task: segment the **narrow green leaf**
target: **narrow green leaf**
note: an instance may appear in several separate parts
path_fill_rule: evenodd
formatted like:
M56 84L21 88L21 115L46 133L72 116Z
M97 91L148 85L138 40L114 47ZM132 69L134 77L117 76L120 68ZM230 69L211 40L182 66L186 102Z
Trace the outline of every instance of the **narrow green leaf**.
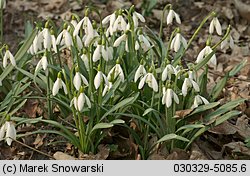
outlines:
M222 123L231 118L235 116L237 116L242 113L239 111L233 110L235 111L231 111L223 115L217 119L215 121L214 125L216 126Z
M114 126L113 124L109 123L99 123L97 124L96 124L93 128L90 133L91 133L95 130L100 129L110 128Z
M10 112L9 115L11 116L15 113L26 103L27 99L24 100L20 103L19 103L17 107Z
M229 76L228 72L225 77L222 79L215 85L210 93L211 98L210 101L215 101L217 97L218 97L225 86L229 77Z
M191 129L201 128L206 127L202 124L187 124L189 125L185 125L179 128L176 132L176 133L182 130Z
M230 111L239 105L247 99L236 99L238 100L234 100L223 105L213 112L210 113L206 116L204 118L205 121L212 121L210 120L214 119L222 114L226 113L226 112Z
M164 142L175 139L178 140L186 142L188 142L190 141L186 138L175 134L168 134L162 137L162 138L157 141L157 143Z
M189 117L195 114L197 114L201 112L203 112L207 110L211 109L219 105L221 103L219 102L212 102L214 103L210 103L205 105L198 106L190 115L186 116Z
M229 73L229 77L231 77L235 75L246 65L247 61L247 59L244 60L234 67Z
M116 119L110 122L110 123L115 125L116 124L124 124L126 122L124 120L120 119Z
M142 116L144 116L151 112L155 112L159 114L160 114L158 111L152 108L149 108L145 110Z
M138 92L135 96L136 97L130 97L123 100L115 105L108 111L103 115L100 121L101 121L110 114L115 111L119 109L127 106L133 103L137 98L139 94Z

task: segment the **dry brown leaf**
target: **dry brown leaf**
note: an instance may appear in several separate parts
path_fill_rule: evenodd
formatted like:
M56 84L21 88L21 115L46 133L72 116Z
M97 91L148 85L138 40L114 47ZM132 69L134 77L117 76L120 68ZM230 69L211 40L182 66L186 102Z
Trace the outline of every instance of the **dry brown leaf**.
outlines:
M223 152L228 150L232 152L234 154L239 154L246 155L250 157L250 148L247 148L243 142L232 142L230 143L229 143L225 145L224 145L222 150Z
M181 149L175 148L177 149L175 149L168 155L166 159L169 160L188 160L190 158L189 154L185 151Z
M176 115L175 118L180 119L181 119L190 114L193 110L194 109L184 109L186 110L182 110L176 111Z
M193 143L191 149L190 160L207 160L208 158L206 156L196 143Z
M53 157L57 160L77 160L77 158L75 158L65 153L61 152L57 152L55 153L54 153Z
M239 12L241 16L249 21L250 21L250 5L247 4L242 2L241 0L234 0L234 3L236 8Z
M43 145L43 140L46 136L46 135L45 133L42 137L40 134L38 134L34 142L33 143L35 146L35 148L38 148Z
M39 104L37 100L33 99L28 99L26 103L25 102L24 110L27 115L32 118L36 118L37 117L36 115L38 107L38 103Z
M247 117L243 115L244 116L242 116L237 119L236 126L238 129L237 133L238 131L238 133L243 139L244 140L250 137L250 125L248 124L249 120L249 118L247 118Z
M221 124L215 127L208 130L209 132L217 134L221 134L226 135L234 134L238 131L237 130L234 125L233 125L227 121L226 121Z

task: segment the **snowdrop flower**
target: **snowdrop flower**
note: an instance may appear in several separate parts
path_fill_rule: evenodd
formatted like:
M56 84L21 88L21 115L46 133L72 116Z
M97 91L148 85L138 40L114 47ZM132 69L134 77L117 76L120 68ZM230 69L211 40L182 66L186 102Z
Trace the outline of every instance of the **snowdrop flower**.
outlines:
M57 53L57 49L56 38L53 31L52 30L51 38L53 51L56 53Z
M212 52L213 52L213 51L210 46L207 46L203 49L202 49L198 55L196 60L195 63L199 63L200 62L208 55ZM215 54L213 54L208 63L209 64L215 66L217 65L217 62Z
M136 29L138 26L138 19L142 22L144 23L145 22L145 18L139 13L135 11L132 13L132 15L134 26Z
M67 48L68 47L73 46L73 43L72 38L69 32L67 31L66 27L66 25L67 27L66 22L63 30L58 36L56 40L56 44L58 45L62 45L61 46L65 44Z
M43 37L43 33L39 31L38 32L33 41L33 45L32 43L33 47L33 53L36 54L38 54L36 53L42 49Z
M214 17L211 22L209 28L209 33L212 34L213 34L214 30L214 28L215 28L218 35L222 35L222 30L221 25L217 17Z
M124 31L125 33L127 25L127 24L122 15L122 14L121 10L119 13L120 13L116 19L113 25L113 30L112 28L113 32L120 31Z
M138 87L138 89L142 89L142 87L143 87L146 82L150 88L151 88L156 92L158 92L158 84L153 74L151 73L147 73L140 81Z
M189 78L185 78L182 86L182 93L184 97L187 95L188 89L189 88L193 87L195 91L195 92L199 92L200 90L199 85L193 80Z
M127 43L127 35L125 32L124 34L117 38L114 43L113 45L114 47L118 47L121 43L121 42L126 41Z
M106 95L107 92L112 88L113 84L112 82L108 82L108 85L105 85L102 95L102 96Z
M52 40L50 32L48 28L48 22L46 22L45 27L42 32L43 38L43 42L44 48L50 50L52 44Z
M140 65L136 71L134 78L134 82L137 82L138 79L143 76L147 74L143 64L140 64Z
M57 78L57 79L54 84L52 90L52 95L55 96L59 91L59 89L63 88L65 94L67 94L67 89L65 84L62 80L61 78L61 74L59 71Z
M192 109L196 108L201 104L209 104L208 100L203 97L199 95L196 95L194 99L194 102L191 108Z
M79 70L77 66L76 69L76 73L73 79L73 84L76 89L76 90L80 90L80 88L82 84L82 81L87 87L89 85L87 80L80 72L79 74Z
M16 137L16 131L15 127L13 123L9 121L6 121L4 125L1 127L0 132L0 140L1 142L4 138L5 135L5 139L8 145L10 146L14 138L15 141Z
M179 16L174 10L170 9L168 14L167 17L167 25L172 23L174 18L175 18L176 22L179 24L181 24L181 21Z
M81 56L81 58L87 70L88 72L89 70L89 61L88 57L86 53L86 52L85 50Z
M172 102L172 98L174 100L176 104L179 104L179 99L175 92L171 89L169 88L166 90L164 86L163 91L162 103L163 105L165 104L168 109L172 104L173 100Z
M146 52L150 49L151 46L149 41L144 35L140 34L139 35L138 37L139 43L136 43L137 47L136 45L135 48L137 51L139 48L139 44L145 53Z
M80 32L81 26L84 30L85 34L90 36L94 36L94 30L92 24L90 20L86 15L85 13L85 17L77 24L73 33L73 36L75 36L79 35L79 30Z
M40 60L37 65L35 69L35 73L36 72L42 68L43 68L44 71L48 70L47 69L48 64L47 57L44 55Z
M16 62L14 57L10 51L9 52L8 46L6 46L6 50L5 54L3 58L3 67L6 68L8 60L9 59L12 65L15 66L16 66Z
M178 52L179 48L180 50L181 43L186 50L187 46L187 42L185 38L178 32L174 38L173 39L170 46L170 49L174 50L176 52Z
M228 45L232 50L234 47L234 41L231 35L227 35L229 36L224 40L223 40L221 44L221 48L222 50L226 48L228 48Z
M74 107L77 111L78 109L78 100L76 96L73 96L75 97L71 100L70 105L71 108L74 104Z
M97 90L100 86L102 81L104 80L104 82L107 86L108 84L108 80L105 74L103 74L100 70L100 64L99 66L98 71L94 79L94 85Z
M107 46L105 49L105 46L101 44L98 44L93 54L93 62L96 62L101 59L101 55L105 61L109 61L107 60L111 59L111 55L110 50Z
M0 9L5 9L6 7L6 0L0 0Z
M116 65L112 68L108 74L107 78L108 80L112 80L117 78L119 76L120 79L123 83L124 81L124 74L122 68L119 63L119 61L117 61Z
M80 94L77 99L77 110L81 112L82 111L85 104L86 103L89 109L90 107L91 109L91 104L89 99L83 92L83 88L81 91L80 89Z
M176 68L171 65L172 64L167 64L162 73L162 81L164 81L168 78L169 79L171 79L171 75L174 74L175 74L176 76L177 72Z

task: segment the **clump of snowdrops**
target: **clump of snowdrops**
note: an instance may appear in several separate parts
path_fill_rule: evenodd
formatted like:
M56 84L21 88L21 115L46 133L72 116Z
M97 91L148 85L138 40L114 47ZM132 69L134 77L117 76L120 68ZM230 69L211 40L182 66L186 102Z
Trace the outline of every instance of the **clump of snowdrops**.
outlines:
M107 134L107 129L117 125L127 127L139 148L141 156L145 159L160 146L164 146L170 151L175 148L187 149L196 138L210 128L220 124L231 117L239 115L240 111L232 110L245 99L240 99L221 106L219 102L215 102L225 85L228 78L234 76L245 63L240 63L220 80L211 91L207 93L208 77L208 69L216 69L217 63L215 51L220 46L224 48L233 47L233 42L230 32L230 26L224 31L215 12L211 12L200 24L190 39L187 40L178 26L181 22L180 16L173 10L171 5L167 5L163 11L162 17L167 13L167 19L162 18L159 34L155 33L145 25L146 20L133 6L129 9L119 9L103 19L97 10L87 7L83 19L74 14L71 21L66 21L58 29L51 20L46 21L44 25L38 25L14 57L9 50L7 45L1 48L4 54L0 82L3 88L9 80L16 81L21 81L24 85L28 84L38 96L27 96L31 98L37 98L46 100L47 119L42 118L32 119L13 117L4 122L8 124L10 120L16 121L18 125L25 123L34 123L41 122L54 125L55 130L39 130L32 133L53 133L61 135L66 138L83 153L96 152L98 145ZM210 23L209 28L210 34L204 47L196 57L194 54L194 62L187 62L184 55L206 23ZM171 25L174 30L167 37L167 41L162 41L162 29L166 22L167 27ZM89 19L90 13L97 13L100 18L100 23ZM2 106L3 116L9 117L11 107L7 108ZM217 43L213 43L213 35L221 35L221 40ZM0 131L1 141L7 128L5 123ZM182 112L189 111L184 117L178 116L176 112ZM54 114L55 109L59 109L61 119ZM128 127L131 120L136 124L135 128ZM62 120L67 118L72 115L73 121ZM154 143L148 141L152 138L156 139ZM203 112L210 112L198 118ZM9 137L5 138L15 138L15 136ZM7 140L8 145L12 143ZM19 133L19 137L24 135Z

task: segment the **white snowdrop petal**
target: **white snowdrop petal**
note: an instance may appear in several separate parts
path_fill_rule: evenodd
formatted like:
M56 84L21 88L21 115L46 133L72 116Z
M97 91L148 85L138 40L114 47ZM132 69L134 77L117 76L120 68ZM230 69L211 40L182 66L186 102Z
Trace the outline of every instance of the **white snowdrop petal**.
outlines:
M169 12L167 16L167 25L172 23L174 15L174 13L172 9L170 10L169 11Z
M205 48L203 49L202 49L198 55L196 60L195 63L199 63L203 60L205 53L206 48Z
M87 80L81 73L80 75L82 80L85 85L88 86L89 85Z
M88 97L84 94L85 96L85 98L88 108L91 108L91 103Z
M3 60L3 68L6 68L7 64L7 53L5 53Z
M109 85L108 79L107 79L106 75L102 73L102 76L104 80L104 83L107 85Z
M68 91L67 93L67 88L64 82L62 80L61 83L65 94L67 95Z
M178 51L180 47L181 42L180 44L181 41L181 36L179 32L177 35L176 33L176 39L174 43L174 51L177 52L178 52Z
M58 93L60 86L60 79L58 78L55 82L52 89L52 95L54 96Z
M195 91L197 92L201 91L200 90L199 86L195 81L191 80L192 85Z
M79 72L76 72L76 73L73 79L73 84L77 91L78 90L79 90L81 86L81 77Z
M106 16L102 21L103 26L104 25L108 23L110 21L111 15Z
M98 62L96 61L100 60L101 56L101 52L102 46L100 45L98 45L95 50L93 54L93 62Z
M166 102L166 93L167 92L163 91L162 104L164 105Z
M65 39L65 44L68 48L69 47L71 46L73 42L72 43L72 38L70 34L66 29L64 34L65 36L64 35Z
M171 89L167 89L166 94L166 107L169 108L172 104L172 93Z
M63 30L57 37L56 41L56 45L60 45L61 43L61 42L63 35Z
M174 15L177 23L180 24L181 24L181 20L178 14L174 12Z
M44 44L44 48L46 49L50 49L51 47L52 41L51 40L51 36L48 28L45 28L43 31L44 42L43 40Z
M148 75L145 75L140 81L138 87L138 89L142 89L142 88L144 85Z
M173 95L174 101L177 103L175 104L179 104L179 99L176 93L174 92L173 91Z
M81 94L78 96L77 102L77 106L79 111L83 111L82 110L84 106L85 101L85 97L83 93L79 93Z
M212 34L213 34L214 30L214 19L213 19L210 24L209 29L209 33Z
M188 80L189 82L188 78L185 78L182 86L182 93L184 97L187 95L188 85Z
M6 141L9 146L10 146L14 138L15 141L16 137L16 130L14 125L10 122L5 122L7 123L6 130Z
M201 96L200 97L204 104L209 104L209 101L205 98Z
M166 66L162 73L162 81L165 81L167 79L168 73L168 68Z
M144 17L139 13L138 12L134 12L137 17L140 21L144 23L146 21Z
M78 49L81 50L83 48L83 44L79 36L77 34L76 38L77 44Z
M99 70L94 79L94 85L96 89L98 89L101 83L102 75L102 74Z
M81 27L84 21L84 17L76 26L74 32L73 31L73 36L77 36L79 33Z
M6 123L4 123L0 129L0 140L1 142L4 138L6 131Z
M215 18L215 25L214 23L216 31L218 35L222 35L222 28L220 23L218 19L219 18Z
M125 41L127 36L125 35L127 34L123 34L123 35L116 39L113 46L116 47L118 47L122 41Z
M152 87L155 92L158 92L158 84L154 76L152 74L152 81L151 79L152 83Z

